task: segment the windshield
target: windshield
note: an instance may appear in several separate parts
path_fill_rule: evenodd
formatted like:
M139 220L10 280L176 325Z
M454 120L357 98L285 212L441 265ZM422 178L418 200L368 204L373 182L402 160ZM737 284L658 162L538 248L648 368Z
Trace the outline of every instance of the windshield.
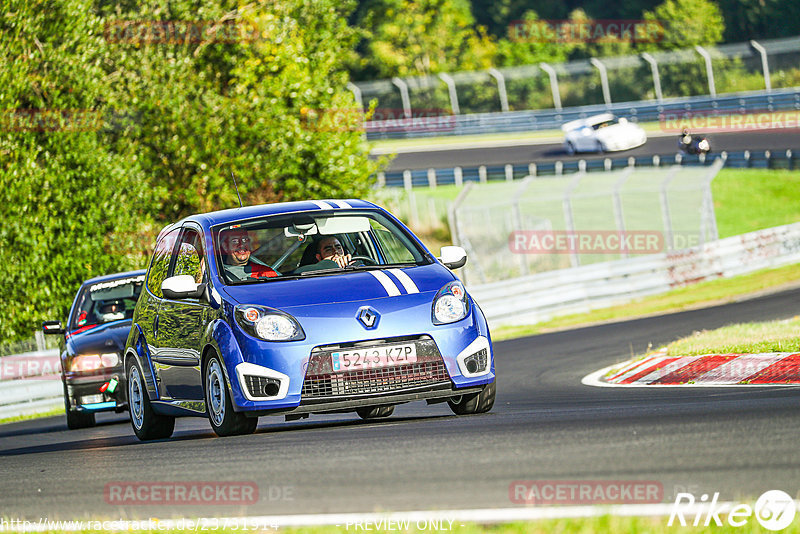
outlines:
M593 130L598 130L609 126L619 124L619 119L615 117L614 118L606 120L602 122L592 125Z
M78 297L76 306L69 326L69 331L84 330L94 326L120 320L132 318L133 314L144 280L144 275L138 275L101 282L83 287Z
M388 217L377 211L358 211L321 214L297 213L236 222L216 228L213 233L221 273L227 284L235 284L338 273L358 269L378 269L384 266L413 265L429 263L426 253L410 236Z

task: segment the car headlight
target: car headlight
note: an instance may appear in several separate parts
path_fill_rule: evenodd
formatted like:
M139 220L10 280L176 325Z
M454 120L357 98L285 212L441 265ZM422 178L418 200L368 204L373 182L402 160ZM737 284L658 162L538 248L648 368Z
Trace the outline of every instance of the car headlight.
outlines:
M469 312L469 303L467 294L461 282L454 281L449 283L440 289L433 300L432 313L432 320L435 325L439 325L451 323L458 321L466 317Z
M104 353L102 354L82 354L74 356L67 364L67 370L71 372L82 372L93 371L104 368L116 367L120 362L119 354L115 353Z
M247 305L239 305L235 307L234 314L237 322L241 328L251 335L267 341L295 341L305 339L305 334L297 320L290 315L275 309L263 306Z

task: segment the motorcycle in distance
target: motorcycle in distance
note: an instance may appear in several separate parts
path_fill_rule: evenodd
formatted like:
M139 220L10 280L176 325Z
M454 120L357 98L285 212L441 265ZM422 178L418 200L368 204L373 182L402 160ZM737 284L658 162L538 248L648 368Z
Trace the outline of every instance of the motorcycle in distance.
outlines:
M679 137L678 146L681 151L688 154L693 155L708 154L711 150L710 143L706 137L700 134L691 135L687 129L684 129Z

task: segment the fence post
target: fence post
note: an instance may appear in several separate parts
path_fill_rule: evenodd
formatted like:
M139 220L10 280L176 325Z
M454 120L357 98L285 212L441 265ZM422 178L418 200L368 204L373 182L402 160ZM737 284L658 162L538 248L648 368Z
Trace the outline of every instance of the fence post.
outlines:
M361 109L364 109L362 95L360 88L355 84L349 81L346 86L354 95L356 101Z
M37 351L41 352L46 350L46 343L43 330L36 330L34 334L35 334L35 339Z
M458 100L457 89L453 78L449 74L445 73L439 73L439 78L447 84L450 99L451 109L454 115L460 115L460 109Z
M556 175L562 175L563 173L563 162L559 160L555 162L554 167L554 171Z
M716 93L714 77L711 57L709 53L706 49L699 45L695 45L695 50L702 56L705 61L706 68L708 80L709 92L710 96L716 97Z
M509 164L505 164L505 175L506 181L513 181L513 165Z
M410 170L404 170L403 173L403 181L405 190L410 193L412 189L413 185L412 180L412 174Z
M500 97L501 109L504 112L508 112L509 110L508 100L505 83L504 77L502 73L498 70L494 68L490 68L488 72L496 80L499 94Z
M382 172L378 172L377 179L377 186L381 188L385 187L386 185L386 181L385 172L381 171Z
M719 238L712 193L710 184L725 164L727 158L727 154L722 154L714 162L705 177L701 219L701 237L705 243L706 233L712 242Z
M398 77L393 77L392 82L400 91L401 97L404 113L405 118L412 118L412 116L408 86L405 81Z
M653 56L646 52L641 54L642 59L649 63L651 70L656 98L659 102L663 102L663 98L661 85L657 62Z
M562 201L562 205L565 222L565 228L568 236L572 236L572 238L567 241L570 243L574 243L575 230L574 221L571 203L571 196L573 191L579 184L584 175L581 173L577 173L565 190ZM570 259L572 267L576 267L580 265L580 259L577 251L578 250L571 246L570 255Z
M765 87L767 92L771 92L771 82L769 66L768 61L767 51L761 44L754 40L750 40L750 45L759 53L761 57L762 69L765 82Z
M518 231L525 231L522 227L522 218L520 206L520 200L533 179L532 177L528 177L523 179L518 189L515 190L512 205L512 221L514 229ZM521 274L525 275L529 274L527 254L518 252L518 258Z
M535 163L530 163L528 167L530 177L531 176L536 176L537 174L537 164Z
M437 180L436 173L435 169L431 168L430 167L427 171L428 184L430 188L436 188L437 184Z
M554 104L555 109L560 110L562 109L558 83L557 75L553 67L546 63L542 62L540 66L549 76L551 88Z
M623 171L621 176L614 185L613 202L614 212L617 229L620 234L620 243L624 242L624 235L626 230L622 200L621 199L621 189L633 173L634 167L630 167ZM621 247L621 254L623 258L628 258L628 252L626 248Z
M681 169L681 166L675 164L669 171L661 184L661 189L660 193L661 201L662 219L664 227L665 239L665 252L668 250L672 250L674 242L668 195L667 190L670 182Z
M605 103L608 107L612 104L611 99L606 66L597 58L593 57L590 59L590 63L598 69L600 73L602 90Z
M479 179L480 183L485 184L487 181L487 172L486 167L485 165L481 165L478 170L479 172Z
M463 172L461 167L459 166L458 166L454 168L454 173L455 185L459 187L463 186Z
M610 171L612 167L612 160L609 158L605 158L604 161L604 170L606 171Z

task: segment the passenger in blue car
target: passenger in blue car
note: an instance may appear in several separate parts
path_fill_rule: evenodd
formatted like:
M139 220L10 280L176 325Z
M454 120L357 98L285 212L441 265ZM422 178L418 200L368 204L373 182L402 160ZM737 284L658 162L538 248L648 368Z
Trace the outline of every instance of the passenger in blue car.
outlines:
M328 260L335 262L341 269L351 263L352 259L351 254L346 254L344 248L335 236L328 236L321 239L317 242L317 253L316 255L317 261Z
M268 277L275 277L279 274L270 267L264 264L258 263L251 258L251 239L247 231L242 229L234 229L224 233L221 240L223 263L227 275L235 281L241 281L250 278L254 279Z
M321 270L343 268L352 263L352 255L346 252L344 247L336 236L331 235L319 238L311 242L309 246L314 252L313 256L306 252L299 268L294 271L295 274L312 271L317 271ZM313 263L315 259L317 263Z

